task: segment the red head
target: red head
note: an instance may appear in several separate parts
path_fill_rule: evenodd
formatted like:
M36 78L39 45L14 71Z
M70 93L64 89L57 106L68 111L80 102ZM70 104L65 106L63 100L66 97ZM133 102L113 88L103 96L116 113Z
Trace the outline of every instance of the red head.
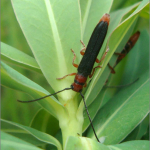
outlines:
M109 25L110 17L110 15L106 13L106 14L103 15L99 22L104 21L102 22L107 22L108 26Z

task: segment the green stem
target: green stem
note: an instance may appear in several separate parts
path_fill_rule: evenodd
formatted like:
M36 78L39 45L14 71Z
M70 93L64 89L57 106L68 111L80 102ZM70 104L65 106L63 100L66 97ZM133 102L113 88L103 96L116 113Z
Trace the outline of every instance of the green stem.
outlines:
M62 132L63 143L63 147L65 147L65 143L66 143L68 137L70 136L74 136L78 137L80 135L81 137L82 133L83 117L83 112L81 116L77 115L78 107L78 101L76 99L72 99L68 101L65 106L66 110L67 113L64 113L64 114L60 116L59 120L59 124Z

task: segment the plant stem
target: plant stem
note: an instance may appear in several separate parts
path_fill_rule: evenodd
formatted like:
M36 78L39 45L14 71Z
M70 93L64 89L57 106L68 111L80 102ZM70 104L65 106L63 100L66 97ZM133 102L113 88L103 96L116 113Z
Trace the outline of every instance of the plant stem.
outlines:
M67 113L65 113L65 116L61 116L59 119L59 123L62 133L63 142L63 146L64 148L68 137L70 136L74 136L78 137L79 135L82 136L82 131L83 119L84 121L83 116L83 114L79 116L77 116L78 105L78 101L76 99L72 99L67 102L65 107L67 111Z

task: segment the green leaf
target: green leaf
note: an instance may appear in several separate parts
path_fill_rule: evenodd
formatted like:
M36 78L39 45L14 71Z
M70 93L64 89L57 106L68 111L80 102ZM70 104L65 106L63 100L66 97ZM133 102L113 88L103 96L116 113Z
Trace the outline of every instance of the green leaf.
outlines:
M13 150L11 149L16 150L20 150L18 149L23 150L41 150L40 148L36 147L33 145L31 145L31 144L17 138L4 132L1 132L1 149L4 150Z
M56 78L61 77L76 70L71 64L73 56L72 51L71 53L70 48L72 48L76 50L80 49L80 43L76 44L81 38L81 34L79 6L78 1L51 1L47 0L41 1L42 0L33 1L21 0L23 1L17 0L12 0L12 3L16 16L24 34L37 61L44 75L49 83L55 91L63 89L69 86L72 80L72 78L60 81L57 81ZM69 90L67 95L70 100L75 93ZM65 92L60 94L66 100ZM71 95L68 93L73 93Z
M1 41L3 41L3 42L12 46L19 49L19 50L23 51L28 54L31 54L31 52L26 40L25 39L23 34L15 17L11 3L11 1L2 1L1 4Z
M144 141L140 140L142 141L132 141L119 144L111 146L107 146L112 150L149 150L149 141Z
M31 134L27 132L23 129L22 129L17 126L10 124L12 123L14 123L9 121L8 123L7 121L2 119L1 124L1 128L2 132L8 133L9 134L13 136L23 140L36 146L40 146L41 147L45 146L46 143L42 142L36 138Z
M134 0L130 1L114 1L112 7L111 8L111 12L119 9L122 9L131 5L136 4L134 3L139 2L142 0Z
M149 20L149 5L147 5L140 14L140 16L148 20Z
M64 2L48 0L32 2L28 0L12 0L12 2L16 16L19 22L25 36L44 75L48 81L56 91L70 86L72 78L71 77L61 81L57 81L56 78L75 71L71 64L72 58L72 54L69 49L72 48L77 52L80 47L80 42L78 45L76 41L77 40L83 39L86 44L94 25L97 21L104 11L109 11L112 4L112 0L107 0L102 3L108 4L99 9L94 9L101 6L97 5L103 2L96 3L96 1L87 1L89 2L80 1L81 9L82 19L80 16L80 7L78 1L66 1ZM98 109L94 109L93 118L100 107L98 103L100 91L102 88L109 74L110 70L106 69L106 75L101 73L105 73L104 69L115 51L120 52L131 34L135 25L140 12L145 6L148 1L144 0L134 13L130 16L114 31L125 12L129 8L125 8L115 22L115 14L113 22L109 31L100 55L104 52L107 40L112 32L113 31L115 32L111 35L109 44L110 50L103 64L103 68L97 71L96 77L94 77L86 94L87 103L90 107L95 98L98 105ZM3 84L8 87L26 92L35 98L38 98L49 93L39 86L28 80L10 68L10 67L3 63L2 73L3 79ZM62 104L69 104L71 103L59 103L54 97L50 98L49 97L45 103L43 99L40 103L44 108L54 116L59 119L62 131L66 131L63 128L67 123L62 114L66 113ZM118 139L114 138L114 134L110 137L116 142L128 135L133 129L143 118L145 112L143 112L135 122L132 122L132 127L125 132ZM144 83L144 79L147 79L148 72L144 71L140 76L140 82L134 84L138 87L133 86L129 91L129 95L133 94L137 88L139 88ZM60 94L61 100L71 101L76 93L71 91ZM36 121L39 122L39 120L35 118L43 113L39 113L34 119L33 126L38 129L44 132L47 121L46 119L44 123L44 128L41 128L37 125L36 127ZM127 101L127 94L125 98L118 103L119 99L114 101L118 102L116 108L113 104L113 109L109 109L111 113L116 110L117 106ZM66 109L69 112L67 117L70 116L70 110L74 113L74 111L78 106L78 102L72 102L71 104L75 104L75 109ZM63 135L64 139L68 137L73 126L69 126L69 121L67 134ZM110 97L106 98L104 95L101 106L111 99ZM83 113L83 106L81 103L79 111ZM86 147L84 140L81 140L82 146ZM79 54L78 52L76 61L79 62ZM120 93L125 93L123 89L117 92ZM77 121L83 120L78 116L77 116ZM116 60L112 57L111 64ZM131 9L136 7L138 4L130 7ZM111 134L111 127L107 129ZM129 109L129 113L134 114L131 112L131 106ZM140 89L143 91L145 85ZM135 105L139 108L139 103ZM109 110L106 109L106 115ZM99 13L91 13L96 11ZM133 100L129 99L129 103ZM106 136L106 144L108 139ZM120 99L123 94L120 94ZM98 126L96 131L99 131ZM111 97L114 93L112 91ZM107 116L104 115L106 118L107 123ZM141 107L145 108L142 104ZM108 107L104 106L103 109ZM97 80L99 84L96 84ZM147 95L143 95L147 98ZM140 69L143 70L144 67ZM76 131L74 135L76 135Z
M108 150L110 149L106 146L102 144L97 142L97 141L92 140L88 138L80 137L74 137L70 136L67 141L64 149L67 150Z
M149 115L147 115L147 116L133 131L122 141L124 142L134 140L140 140L142 137L143 136L146 134L148 128L149 122Z
M57 118L55 118L46 111L44 109L40 109L36 114L32 120L30 127L34 128L38 130L49 134L55 136L53 135L57 135L56 134L59 129L59 124L58 120L55 119Z
M22 137L23 140L24 140L33 144L36 141L38 140L39 144L43 144L43 143L47 144L51 144L56 146L59 149L57 150L62 150L61 146L58 140L51 136L47 134L34 129L26 126L24 126L20 124L15 123L1 119L2 127L2 131L6 132L10 134L14 134L12 135L17 136L17 133L22 133L22 136L21 135L18 137ZM32 142L31 140L27 139L26 140L26 136L24 138L23 133L25 136L25 134L29 134L30 136L28 137L32 137L31 136L35 138L32 140L34 140L33 143Z
M134 30L140 30L138 29L142 30L145 30L146 28L149 34L149 10L148 12L149 8L149 5L147 5L140 14L140 16L138 20L138 22L136 26L136 29Z
M87 45L88 42L93 31L93 30L98 22L99 22L100 18L106 13L109 13L111 7L113 2L113 0L109 0L101 1L97 0L91 1L80 0L81 13L82 29L82 37L85 44Z
M27 69L33 71L37 71L35 72L41 73L40 69L36 61L35 60L35 59L21 51L18 50L2 42L1 43L1 60L2 60L9 63L14 64Z
M149 125L149 114L142 122L139 126L139 130L137 136L136 135L136 140L140 140L142 137L143 136L145 135L148 129Z
M24 92L28 93L29 94L35 99L49 94L45 89L40 86L24 76L18 72L7 65L5 63L1 62L2 67L1 68L1 79L2 77L1 84L6 87L7 87ZM40 101L37 102L40 104L40 105L54 116L57 118L58 117L58 113L60 113L64 108L59 101L55 100L57 99L53 97L48 97Z
M148 113L149 111L149 106L148 108L149 100L149 79L147 79L144 84L142 80L142 78L147 78L145 77L149 75L147 71L140 79L137 83L135 83L131 86L121 90L112 98L110 102L109 102L99 111L94 119L93 123L97 134L99 138L101 137L105 137L105 144L114 144L119 142L125 138L144 118ZM88 133L88 137L95 138L92 129L90 129Z
M19 99L24 100L28 100L32 98L28 95L19 91L16 91L12 89L8 88L6 88L2 86L1 89L2 93L1 98L1 118L11 121L26 125L29 125L33 117L38 109L42 107L37 104L39 103L31 103L26 105L22 104L15 100ZM11 113L11 118L10 116ZM32 108L32 112L31 110Z
M149 140L149 125L148 128L145 134L142 138L142 140Z

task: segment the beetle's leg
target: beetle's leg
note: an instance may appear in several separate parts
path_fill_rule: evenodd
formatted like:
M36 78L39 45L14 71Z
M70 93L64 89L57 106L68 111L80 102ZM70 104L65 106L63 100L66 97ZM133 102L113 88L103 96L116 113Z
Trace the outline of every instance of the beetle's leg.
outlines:
M105 86L107 84L108 80L109 79L107 79L104 85Z
M101 65L97 66L94 68L93 69L92 74L89 75L89 79L90 78L92 77L94 73L96 68L103 68L100 66Z
M119 53L115 53L113 54L118 55L118 60L119 60L123 59L126 55L127 54Z
M73 73L66 75L60 78L55 78L59 80L62 79L66 78L68 76L72 76L76 75L76 73Z
M118 53L114 53L115 55L119 55L119 58L118 56L117 61L123 59L126 55L127 54ZM115 71L113 67L108 63L108 67L111 69L111 73L115 74Z
M86 48L82 48L80 52L81 55L84 55L85 52L83 52L87 49Z
M83 47L80 52L81 55L84 55L85 52L84 51L86 50L85 43L84 45L83 41L80 40L80 41L83 46Z
M83 41L80 40L80 41L83 46L84 47L85 47L85 43L84 45Z
M74 63L75 59L76 59L76 55L74 51L73 50L72 48L71 50L74 56L73 58L72 65L77 68L78 68L78 65Z
M119 53L115 53L113 54L118 55L117 61L116 62L121 60L122 59L127 55L125 54ZM108 63L108 67L111 69L111 73L115 74L115 71L113 67Z
M99 63L104 59L107 54L109 50L109 48L107 48L104 54L101 59L100 61L97 57L96 59L96 62Z
M115 71L113 67L108 63L108 67L111 69L111 73L115 74Z

